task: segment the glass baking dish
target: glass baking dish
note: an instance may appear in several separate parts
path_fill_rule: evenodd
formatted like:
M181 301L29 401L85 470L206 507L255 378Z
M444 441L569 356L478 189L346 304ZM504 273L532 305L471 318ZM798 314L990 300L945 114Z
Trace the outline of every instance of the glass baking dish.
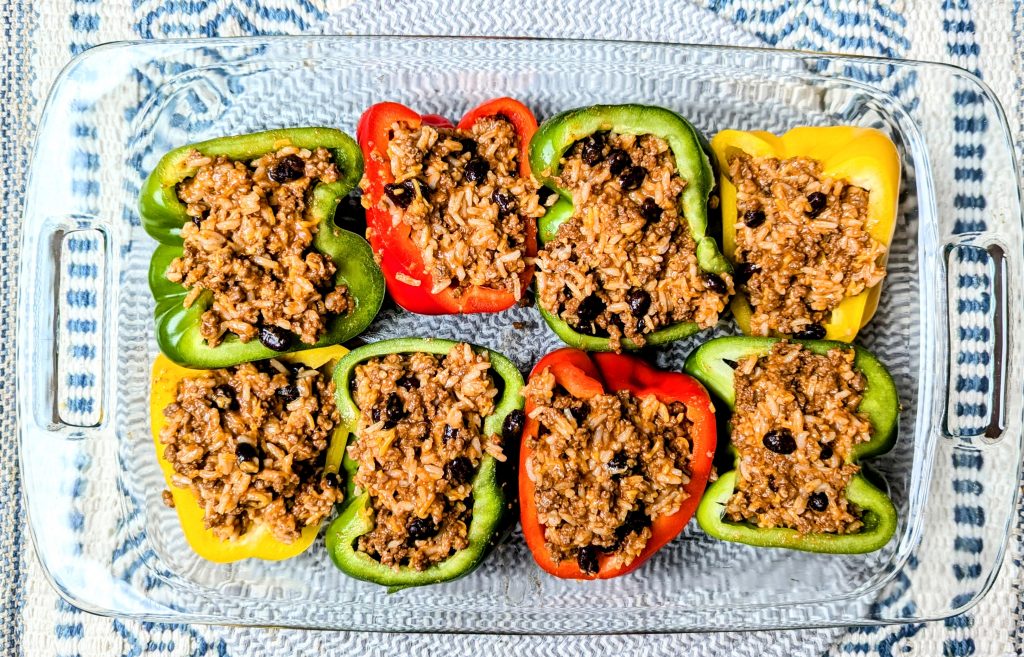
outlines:
M67 67L55 85L41 121L27 194L20 277L18 389L22 470L33 543L53 584L71 603L88 611L149 620L365 630L507 633L624 633L883 624L949 617L968 608L987 592L1002 560L1015 509L1021 459L1022 358L1014 337L1021 326L1021 210L1016 167L1004 114L984 83L961 69L934 64L751 49L611 42L369 37L285 37L249 39L115 43L84 52ZM142 180L164 152L185 142L276 127L328 124L353 133L361 110L380 100L399 100L421 111L456 117L482 100L502 95L517 96L544 118L561 109L594 103L643 102L678 109L709 136L721 128L784 130L797 125L850 124L880 128L896 142L904 164L899 219L880 309L859 340L878 354L894 373L904 405L897 447L869 465L885 479L900 516L897 536L873 554L832 556L756 548L711 540L695 524L635 574L611 581L580 583L549 578L536 567L517 532L474 574L449 584L387 594L383 588L349 579L332 567L320 541L293 561L213 564L196 557L184 541L174 511L161 504L162 481L149 431L148 378L156 350L146 272L154 244L140 228L135 204ZM388 308L363 337L364 341L411 334L471 340L506 353L524 370L559 343L532 307L490 316L418 317ZM728 322L655 355L663 366L677 367L698 342L735 329Z

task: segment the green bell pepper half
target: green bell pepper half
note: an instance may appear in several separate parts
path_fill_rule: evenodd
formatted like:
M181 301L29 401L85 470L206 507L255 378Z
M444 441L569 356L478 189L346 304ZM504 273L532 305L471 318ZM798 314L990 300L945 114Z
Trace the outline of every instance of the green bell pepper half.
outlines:
M388 587L391 591L449 581L467 574L477 567L511 527L515 520L514 457L501 464L489 454L484 455L473 481L472 517L468 530L469 545L444 561L420 571L407 567L394 569L355 549L358 537L372 530L374 525L368 494L355 488L354 483L359 464L349 457L346 450L343 466L347 475L346 497L339 515L328 527L325 538L327 550L334 564L349 576ZM341 425L347 428L350 440L358 440L357 429L360 412L351 394L351 384L357 365L369 359L395 353L427 353L446 355L457 342L439 338L400 338L370 344L353 350L340 360L334 371L337 404L341 418ZM521 393L524 383L521 373L511 361L501 354L475 346L477 352L488 351L492 370L502 393L494 412L484 420L484 435L501 434L506 416L523 408L524 398ZM519 436L514 436L506 446L509 451L517 447Z
M341 131L327 128L295 128L274 130L232 137L219 138L180 147L167 153L146 179L140 196L139 209L143 227L159 243L152 256L149 273L149 285L156 302L155 317L157 342L161 351L174 362L192 368L219 368L272 357L279 354L323 347L341 343L361 333L377 314L384 297L385 283L368 243L359 235L338 227L334 221L337 205L359 183L363 167L361 152L354 140ZM355 309L330 321L323 336L313 345L298 343L283 352L274 351L255 340L244 343L230 333L217 347L209 347L200 334L201 316L212 304L212 293L205 292L187 309L182 304L189 292L183 285L169 281L166 272L172 261L184 254L180 228L191 220L177 194L177 185L196 174L197 169L186 164L191 152L243 161L252 160L287 145L311 149L323 146L332 153L341 175L337 182L319 183L313 189L308 212L319 222L313 245L315 250L330 257L337 269L335 281L348 287Z
M621 134L654 135L666 140L674 155L678 174L687 183L680 197L681 210L696 244L697 263L703 271L716 274L728 273L733 270L713 237L708 234L708 200L715 186L715 174L706 139L682 116L665 108L631 104L619 105L598 105L565 111L544 121L530 142L530 162L532 171L541 183L557 192L560 197L539 221L539 234L542 245L554 239L561 224L573 215L574 208L570 192L558 185L555 179L560 170L560 162L566 151L576 142L596 132L610 130ZM606 351L610 349L608 339L581 333L553 314L541 308L541 314L552 329L564 342L574 347L591 351ZM647 343L653 346L665 344L691 335L701 330L697 324L685 321L653 332L647 336ZM637 345L628 339L622 339L624 349L636 349Z
M791 528L761 528L751 523L727 521L724 517L725 506L734 492L736 470L724 474L709 487L697 511L698 522L706 533L719 539L763 547L780 547L812 552L848 554L876 551L888 543L897 528L897 511L888 496L859 473L852 478L845 490L846 499L861 509L864 527L856 533L846 534L818 533L803 534ZM897 433L900 405L895 383L884 365L867 350L855 346L854 367L865 376L867 385L858 410L867 416L872 426L871 439L854 447L846 459L849 464L886 452L894 445ZM699 380L732 410L735 404L733 368L728 361L737 362L749 356L767 354L780 338L724 337L709 341L692 352L685 363L684 371ZM834 348L850 349L850 344L833 341L790 340L817 354L824 354ZM730 446L738 466L739 454Z

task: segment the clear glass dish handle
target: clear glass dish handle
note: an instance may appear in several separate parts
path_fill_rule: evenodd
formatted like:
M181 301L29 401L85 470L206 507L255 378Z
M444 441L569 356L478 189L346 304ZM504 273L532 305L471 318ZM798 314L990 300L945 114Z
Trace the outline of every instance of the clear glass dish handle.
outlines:
M1010 307L1011 293L1011 277L1010 267L1020 265L1007 257L1007 248L984 234L964 234L946 245L944 253L947 293L947 309L949 340L947 394L943 430L947 436L966 439L977 438L987 442L999 441L1008 430L1008 405L1012 402L1007 397L1011 374L1008 370L1012 347L1011 321L1020 315L1020 299L1016 300L1017 307Z
M47 230L40 232L34 279L29 282L30 302L35 309L27 335L30 339L20 348L27 349L34 369L31 411L38 425L54 430L68 429L79 435L75 430L100 426L107 417L104 401L105 371L103 365L107 306L105 296L108 289L106 258L109 248L106 231L93 227L96 223L86 218L74 217L65 219L45 221Z

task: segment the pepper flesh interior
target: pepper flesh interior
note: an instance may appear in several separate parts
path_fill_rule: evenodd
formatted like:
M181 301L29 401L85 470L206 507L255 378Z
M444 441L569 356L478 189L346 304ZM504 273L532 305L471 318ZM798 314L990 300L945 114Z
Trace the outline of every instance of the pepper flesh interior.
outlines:
M504 462L500 435L483 436L484 420L494 413L499 390L490 376L491 361L487 352L476 353L469 344L459 343L444 356L422 352L394 353L365 361L355 368L354 398L359 411L357 438L349 447L349 456L359 464L354 479L356 487L368 493L374 528L356 539L356 548L395 570L405 566L421 571L439 563L469 546L468 528L472 519L472 481L486 453Z
M885 277L884 259L887 248L868 233L869 192L842 179L823 175L821 162L807 157L755 157L737 151L728 162L729 176L736 188L736 247L734 256L738 271L745 273L743 285L753 309L750 324L751 335L787 334L816 339L826 336L824 325L841 302L879 284Z
M523 294L521 275L527 268L527 224L545 213L538 196L539 185L533 178L520 176L521 146L514 125L500 116L479 118L467 131L423 124L413 130L404 122L394 123L387 147L390 168L396 182L387 186L378 206L410 226L412 240L421 253L432 283L430 295L449 289L457 295L469 287L477 286L511 291L517 301ZM410 278L403 283L416 284L417 280Z
M866 384L864 376L853 369L854 350L835 348L820 356L802 346L783 341L774 344L768 354L747 356L737 363L734 374L735 410L731 420L731 440L738 453L736 488L724 511L731 521L752 521L760 527L787 527L803 533L855 533L863 526L860 509L847 501L843 491L861 467L848 461L854 446L871 440L871 423L858 409Z
M674 155L667 141L657 136L597 132L575 143L563 156L555 183L572 194L573 215L559 226L554 240L548 241L538 255L538 296L541 307L586 335L608 336L612 350L619 350L625 337L637 346L644 346L647 334L678 322L695 322L701 329L715 325L733 290L732 275L703 272L697 263L696 244L681 211L680 196L687 184L677 173Z
M172 262L166 273L168 279L191 290L182 303L188 309L205 290L213 294L212 304L203 314L199 331L210 347L216 347L227 333L236 334L243 343L258 337L265 345L277 351L286 349L293 333L305 344L312 345L323 335L331 316L344 315L354 307L347 286L334 284L336 266L330 257L312 248L318 222L308 216L312 191L317 183L335 183L341 176L329 150L324 148L308 149L286 146L247 163L192 152L185 166L198 168L194 176L178 184L177 193L192 221L182 226L183 255Z
M171 482L175 487L190 489L203 512L204 525L222 542L242 537L257 525L266 527L276 541L289 545L299 539L302 528L318 525L344 496L337 478L324 474L325 459L334 430L340 419L334 400L334 381L316 369L297 365L291 368L274 360L203 372L179 380L173 402L162 410L166 420L158 434L164 458L173 468ZM174 506L170 491L164 491L164 503Z
M658 518L676 513L688 495L684 487L690 482L691 428L683 403L664 404L653 395L635 396L626 390L578 400L556 383L554 374L548 369L532 376L525 392L534 409L530 416L539 422L538 434L527 439L531 455L525 470L533 483L538 522L544 527L545 548L555 562L573 559L586 574L597 573L598 554L611 554L624 568L641 554L651 537L651 525Z

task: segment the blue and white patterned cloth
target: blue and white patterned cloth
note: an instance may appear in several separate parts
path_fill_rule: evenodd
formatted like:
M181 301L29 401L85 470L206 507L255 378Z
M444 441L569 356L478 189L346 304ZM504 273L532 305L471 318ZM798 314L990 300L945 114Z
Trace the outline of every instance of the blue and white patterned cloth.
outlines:
M0 43L5 50L0 67L2 217L5 239L0 248L0 286L9 300L15 294L16 238L32 128L50 82L72 54L110 40L282 33L411 33L555 36L755 45L868 54L952 62L979 74L994 88L1010 115L1019 152L1022 143L1024 4L1005 0L807 0L798 3L761 0L664 0L650 6L635 0L606 3L595 0L519 0L512 9L500 0L427 0L422 2L350 4L350 0L134 0L130 4L99 0L13 1L0 5ZM21 510L14 437L13 354L6 348L0 358L0 539L0 645L8 655L194 655L241 656L307 654L491 654L511 650L524 654L711 655L1007 655L1024 653L1024 630L1020 623L1020 534L1016 535L1000 579L989 596L971 612L941 623L866 629L672 636L568 638L376 635L177 626L92 617L66 604L49 588L31 551ZM971 104L958 102L950 121L951 156L962 160L955 215L958 228L967 232L984 221L984 208L972 203L971 178L984 175L984 152L970 148ZM70 412L88 413L90 379L76 379L64 394ZM0 345L9 344L13 329L11 312L0 317ZM953 464L959 482L972 481L974 463ZM958 577L972 578L968 551ZM81 269L83 286L88 284L89 270ZM84 176L82 193L89 193L88 176ZM928 92L955 94L954 89Z

